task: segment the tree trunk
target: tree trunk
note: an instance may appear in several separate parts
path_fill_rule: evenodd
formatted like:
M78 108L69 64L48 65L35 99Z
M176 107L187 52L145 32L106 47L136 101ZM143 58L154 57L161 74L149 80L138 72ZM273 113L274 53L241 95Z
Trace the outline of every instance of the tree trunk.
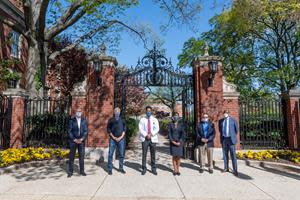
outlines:
M36 82L34 79L39 67L41 66L41 63L40 50L37 43L33 44L31 44L29 45L28 54L28 63L27 67L26 80L27 84L26 85L26 89L30 94L30 96L40 96L39 93L36 88Z

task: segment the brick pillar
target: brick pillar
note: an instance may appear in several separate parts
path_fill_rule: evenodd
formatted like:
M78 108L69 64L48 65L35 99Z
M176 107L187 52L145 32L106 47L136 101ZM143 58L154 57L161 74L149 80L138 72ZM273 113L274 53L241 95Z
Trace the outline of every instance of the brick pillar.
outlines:
M85 77L84 81L80 83L76 83L72 92L71 93L72 99L71 112L70 114L74 116L77 108L81 108L83 112L83 115L86 119L87 117L87 92L86 90L87 78Z
M218 128L218 121L222 118L223 110L223 75L222 58L217 56L209 56L207 53L206 55L196 58L193 62L194 85L194 89L195 103L194 101L196 119L195 117L196 123L200 122L202 113L205 112L209 114L210 118L214 124L216 129L215 146L220 148L220 140ZM216 61L218 64L218 70L214 77L213 82L211 86L209 86L209 79L210 75L209 64L210 61Z
M25 100L28 95L27 94L23 89L10 89L2 93L5 95L13 97L12 98L12 106L11 117L12 117L11 121L10 142L10 148L22 148L23 143L24 129L24 124L25 118L24 120L25 114Z
M226 108L231 112L231 116L235 118L239 122L239 107L238 100L239 94L236 90L236 87L232 84L227 83L224 79L223 74L223 67L222 58L217 56L209 56L206 47L206 51L204 56L200 56L195 59L192 64L193 65L194 85L194 93L195 99L194 103L195 111L195 119L197 123L200 122L202 113L205 112L209 115L215 126L216 132L215 143L215 147L221 147L220 139L220 135L219 131L218 122L223 117L223 113ZM218 70L214 77L213 82L211 86L209 86L210 73L209 64L212 61L217 62ZM238 143L237 147L240 148L239 137L238 138Z
M103 55L99 55L100 65L102 69L99 75L100 77L100 86L97 85L97 74L94 69L94 65L93 61L90 62L88 67L87 88L87 114L89 134L88 138L87 147L108 147L108 140L109 138L106 132L106 128L109 118L113 116L114 102L114 84L115 70L115 66L117 66L117 60L113 57Z
M300 89L296 90L291 90L288 94L284 94L283 96L286 104L285 109L286 107L285 115L286 113L286 117L285 124L286 122L288 146L291 149L300 149L300 109L299 111L300 103Z

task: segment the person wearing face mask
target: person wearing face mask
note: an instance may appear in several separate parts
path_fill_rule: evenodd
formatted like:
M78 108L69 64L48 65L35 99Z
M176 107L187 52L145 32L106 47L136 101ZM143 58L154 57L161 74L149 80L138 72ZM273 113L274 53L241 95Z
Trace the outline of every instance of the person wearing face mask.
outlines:
M146 108L146 117L142 117L140 120L139 125L139 138L142 144L142 175L146 175L145 174L147 170L146 165L146 160L148 148L149 146L150 148L152 174L157 175L155 160L156 146L158 142L159 123L157 119L152 115L152 108L148 105Z
M213 150L214 146L215 130L214 125L213 123L209 121L209 117L208 114L204 113L201 122L197 125L196 130L197 138L196 136L196 141L199 152L200 169L199 172L202 173L204 172L205 158L207 154L208 168L209 173L213 173Z
M69 163L68 178L70 178L73 174L73 168L76 151L78 148L79 158L80 173L82 176L86 176L86 174L84 171L84 166L85 146L85 142L88 132L88 128L86 119L82 117L82 111L79 107L76 111L75 117L72 117L69 121L68 131L69 139L70 150L69 157Z
M224 169L222 170L223 174L225 172L229 172L229 158L228 153L230 152L231 157L232 161L233 171L235 176L238 176L237 166L236 149L237 138L238 128L237 121L229 115L229 111L225 109L224 114L224 118L219 121L220 140L222 145L223 155L224 165Z
M126 173L123 167L124 166L124 162L125 146L126 142L125 138L126 126L125 120L121 118L120 113L120 108L116 107L114 110L114 117L113 117L108 121L107 128L107 134L108 132L110 138L109 141L108 165L108 174L112 176L112 169L113 165L112 164L113 155L116 148L116 146L119 151L119 171L124 174Z
M170 142L170 153L172 156L172 161L174 169L173 173L174 177L176 175L180 175L179 169L180 163L180 159L183 155L183 146L185 139L185 131L184 126L183 124L178 122L179 118L179 113L176 112L173 114L172 121L169 125L169 132L168 134Z

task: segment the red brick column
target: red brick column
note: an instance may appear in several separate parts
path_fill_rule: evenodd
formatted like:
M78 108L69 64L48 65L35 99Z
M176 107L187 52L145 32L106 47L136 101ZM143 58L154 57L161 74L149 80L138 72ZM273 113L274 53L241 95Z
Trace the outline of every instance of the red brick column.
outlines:
M108 140L109 138L106 132L106 128L108 120L113 115L114 103L114 88L115 66L118 64L115 58L108 56L103 56L103 55L99 57L101 63L102 69L100 73L100 86L97 86L97 82L96 73L93 66L93 62L90 62L88 69L87 88L87 112L88 126L89 132L87 146L90 147L108 147Z
M299 149L300 147L300 112L299 108L300 104L299 105L300 97L300 90L291 90L289 94L284 94L283 96L285 100L286 106L286 122L287 131L288 147L291 149Z
M22 148L24 132L24 128L25 106L25 99L27 95L26 94L23 89L10 89L6 91L5 90L4 94L12 97L12 109L11 114L12 118L11 121L10 142L10 148Z
M202 113L204 112L208 113L215 126L216 130L215 145L216 147L220 147L220 140L218 128L218 121L222 118L223 114L223 75L222 58L215 56L210 56L206 55L198 58L194 60L193 64L194 84L194 90L195 100L194 104L195 108L196 122L200 122ZM209 86L209 79L210 75L208 63L211 61L218 61L218 70L214 77L212 86Z

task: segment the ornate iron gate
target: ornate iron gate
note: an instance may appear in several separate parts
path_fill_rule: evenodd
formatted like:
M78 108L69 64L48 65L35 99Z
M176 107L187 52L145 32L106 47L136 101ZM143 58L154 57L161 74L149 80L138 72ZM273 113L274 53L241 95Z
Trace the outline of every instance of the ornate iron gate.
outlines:
M182 89L182 114L183 112L182 120L186 126L187 140L185 149L189 151L185 152L186 157L192 158L191 157L193 149L189 148L193 142L192 140L194 133L194 104L193 75L187 74L179 69L175 70L174 69L170 61L166 57L162 55L160 51L159 52L154 45L154 49L149 51L140 61L139 59L137 66L133 69L124 70L116 74L115 81L115 106L120 107L123 115L127 114L126 113L127 98L128 87L134 87L139 88L143 91L145 87L174 87Z
M0 94L0 150L1 150L9 148L10 144L10 133L11 129L12 111L12 98L7 96L3 95Z
M241 144L242 148L258 148L277 149L286 147L287 138L284 123L284 116L282 113L283 106L284 106L280 100L266 100L259 99L255 100L244 100L240 101L240 124L241 140Z

